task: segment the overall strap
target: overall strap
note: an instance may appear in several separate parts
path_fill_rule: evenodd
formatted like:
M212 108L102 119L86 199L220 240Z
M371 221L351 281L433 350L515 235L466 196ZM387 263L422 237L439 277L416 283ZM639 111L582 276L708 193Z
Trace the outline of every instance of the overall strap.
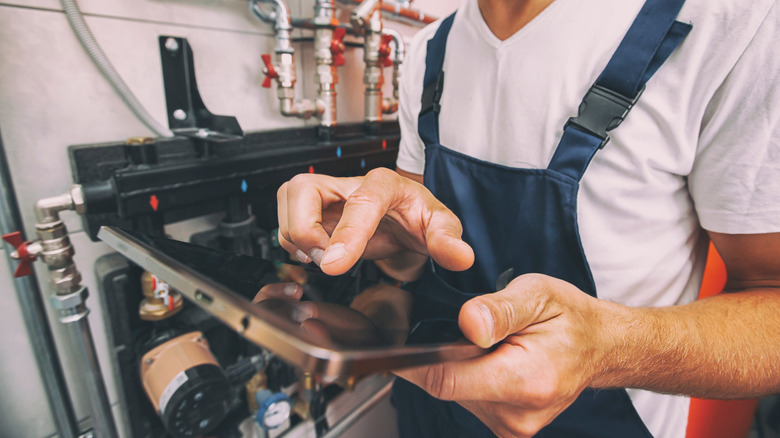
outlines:
M442 21L434 36L427 43L426 66L423 83L423 91L421 100L422 106L418 118L418 132L425 145L439 143L438 115L440 108L439 102L443 88L444 74L442 69L444 60L447 38L455 16L455 12Z
M641 95L647 82L679 45L691 29L691 25L675 21L685 0L647 0L613 55L605 69L587 93L579 107L578 116L569 119L565 126L562 138L549 165L549 169L557 171L577 180L581 178L596 152L605 146L609 139L608 132L619 126Z

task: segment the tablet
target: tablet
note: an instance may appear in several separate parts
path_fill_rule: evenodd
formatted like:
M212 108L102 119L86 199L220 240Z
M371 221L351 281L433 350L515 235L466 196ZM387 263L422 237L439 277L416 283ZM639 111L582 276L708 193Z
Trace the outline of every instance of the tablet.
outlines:
M291 316L290 307L299 304L274 300L252 303L251 298L264 285L278 281L278 264L261 258L239 255L105 225L99 230L98 237L118 252L143 268L159 277L191 301L250 341L270 351L288 363L305 371L319 376L325 381L343 380L348 378L409 367L472 358L485 354L485 350L465 340L454 342L407 346L394 344L391 336L375 336L375 328L367 318L352 308L331 303L313 302L305 304L316 308L316 318L302 321Z

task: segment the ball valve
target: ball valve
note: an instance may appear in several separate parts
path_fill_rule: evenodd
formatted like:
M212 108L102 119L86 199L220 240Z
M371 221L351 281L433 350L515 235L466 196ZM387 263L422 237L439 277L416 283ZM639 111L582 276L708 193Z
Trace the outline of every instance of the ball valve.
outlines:
M333 65L337 66L341 66L345 64L345 58L344 53L345 49L344 38L346 34L346 28L341 27L337 27L333 32L333 37L330 47L333 59Z
M19 231L16 231L2 236L3 239L17 250L10 254L11 257L20 261L14 273L14 277L18 278L32 274L32 262L36 260L42 249L38 243L29 241L24 242Z
M390 57L391 51L390 44L393 40L393 36L388 34L383 34L381 38L381 42L378 50L381 62L384 67L388 67L393 65L393 61Z
M272 84L272 80L278 78L279 76L273 64L270 54L262 54L261 57L265 65L263 72L265 76L262 86L266 88L270 88Z

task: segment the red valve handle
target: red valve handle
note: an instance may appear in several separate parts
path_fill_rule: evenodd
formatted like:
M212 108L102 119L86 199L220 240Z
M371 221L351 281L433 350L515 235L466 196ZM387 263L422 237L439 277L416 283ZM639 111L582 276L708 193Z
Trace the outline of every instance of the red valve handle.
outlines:
M345 46L343 41L346 34L346 28L341 27L337 27L333 32L333 38L330 47L333 59L333 65L337 66L341 66L345 64L345 55L344 57Z
M393 65L393 62L390 58L391 50L389 44L393 39L392 35L382 34L381 41L379 49L379 54L381 62L384 67L388 67Z
M13 276L17 278L33 274L31 265L33 261L37 260L37 256L29 253L27 247L31 242L24 242L19 231L16 231L2 236L3 239L15 248L16 248L20 262Z
M279 75L274 66L270 54L262 54L261 57L265 65L264 74L265 74L265 78L262 84L262 86L266 88L270 88L272 84L272 79L276 79Z

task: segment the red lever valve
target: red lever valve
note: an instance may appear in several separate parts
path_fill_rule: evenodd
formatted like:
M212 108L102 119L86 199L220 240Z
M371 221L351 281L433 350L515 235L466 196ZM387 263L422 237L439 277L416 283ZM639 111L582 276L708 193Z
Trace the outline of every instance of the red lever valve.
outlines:
M393 40L392 36L387 34L383 34L381 38L381 42L379 48L379 54L381 62L384 67L388 67L393 65L393 62L390 58L391 51L389 43Z
M333 32L333 37L331 43L330 48L332 55L333 61L333 65L337 66L341 66L345 64L345 58L344 54L345 50L344 38L346 34L346 28L340 27L336 27Z
M24 242L19 231L16 231L2 236L2 238L16 249L16 257L11 256L21 261L14 273L14 277L21 277L29 275L33 273L31 265L33 261L37 260L37 255L30 253L27 246L33 242Z
M279 75L274 66L270 54L262 54L261 57L265 65L264 71L265 77L262 86L266 88L270 88L272 84L272 80L278 78Z

